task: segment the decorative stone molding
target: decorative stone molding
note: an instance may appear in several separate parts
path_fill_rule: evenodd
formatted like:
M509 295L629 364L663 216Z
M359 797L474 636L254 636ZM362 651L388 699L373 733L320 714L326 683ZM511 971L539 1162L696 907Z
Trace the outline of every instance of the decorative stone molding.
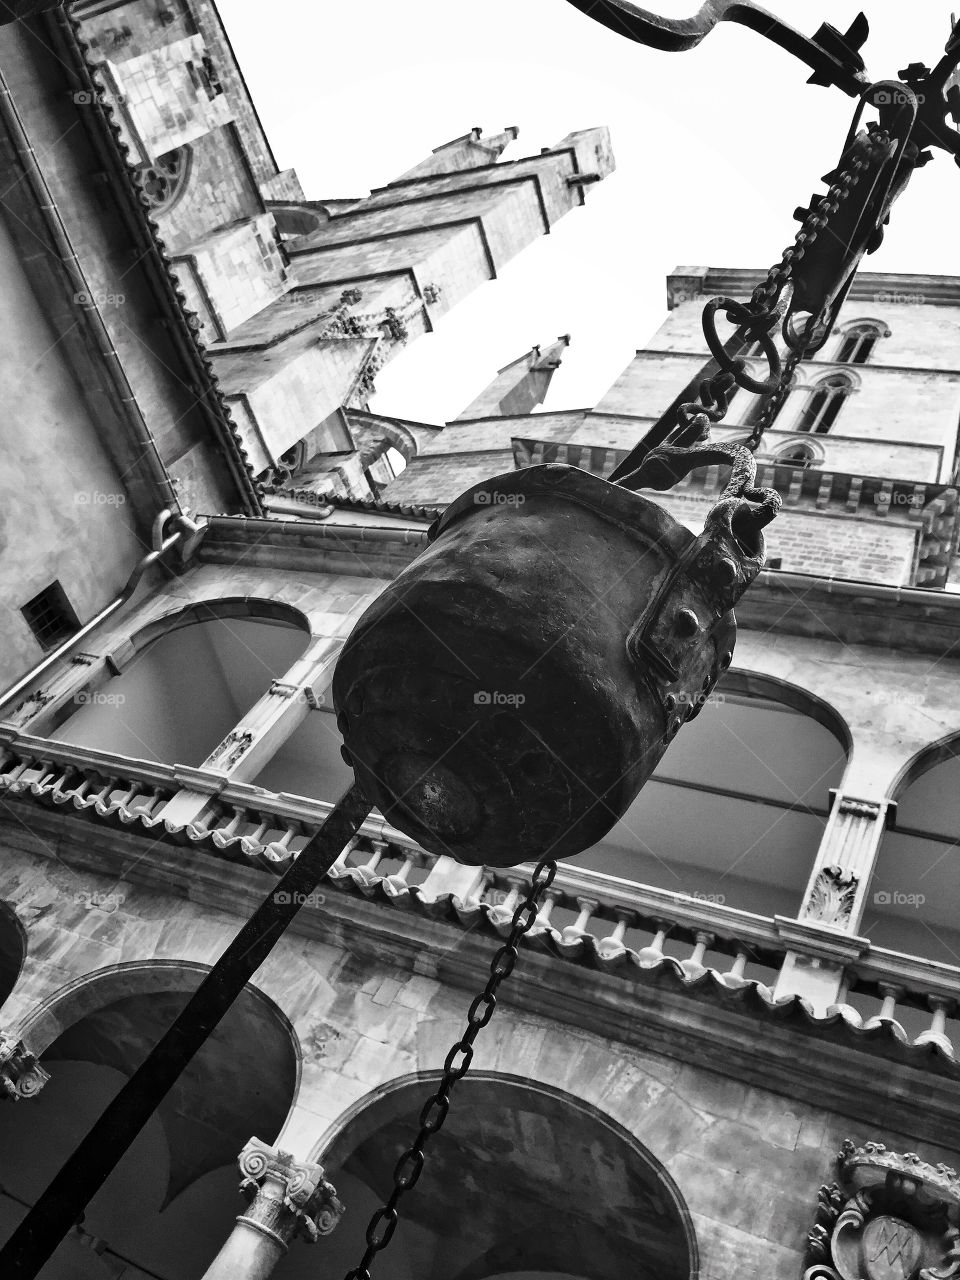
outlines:
M803 918L824 924L845 927L850 921L860 879L853 872L836 865L822 867L816 876L803 913Z
M41 689L29 695L16 705L6 718L9 723L21 728L49 703L53 700L54 694L45 692Z
M241 1152L238 1163L242 1176L241 1191L250 1200L250 1207L236 1221L266 1236L286 1250L291 1240L299 1236L312 1243L333 1231L343 1214L343 1207L332 1184L325 1179L323 1167L319 1164L295 1161L292 1156L253 1137Z
M35 1055L27 1049L21 1041L0 1031L0 1098L8 1098L15 1101L35 1096L49 1079L49 1075L40 1065Z
M270 695L282 698L292 698L298 691L298 686L275 679L271 683L268 692Z
M214 750L207 759L205 766L215 766L220 769L230 769L235 765L252 745L254 738L250 731L232 730Z
M821 843L817 863L807 887L800 919L820 923L851 932L856 931L862 915L866 890L871 877L891 806L886 802L845 795L832 791L831 811Z
M898 1154L873 1141L859 1147L847 1138L837 1158L841 1182L820 1187L816 1219L808 1235L804 1280L949 1280L960 1275L960 1177L954 1169L942 1164L933 1166L914 1153Z

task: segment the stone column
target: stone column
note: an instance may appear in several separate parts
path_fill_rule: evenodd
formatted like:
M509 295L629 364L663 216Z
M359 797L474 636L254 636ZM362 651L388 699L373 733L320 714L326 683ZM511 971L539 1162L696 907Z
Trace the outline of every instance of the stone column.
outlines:
M68 702L76 703L72 710L95 697L96 688L108 678L101 655L78 651L47 675L44 683L16 704L6 708L0 720L0 740L13 741L21 732L41 736L47 733L51 716Z
M35 1096L49 1079L49 1075L40 1065L34 1054L28 1050L22 1041L0 1031L0 1098L15 1101Z
M868 942L857 935L890 806L886 800L865 799L836 791L828 821L797 921L776 917L777 930L788 941L800 944L797 950L788 951L776 988L777 995L797 994L810 1000L820 1012L838 1001L843 983L845 965L867 950Z
M249 1200L249 1207L237 1219L232 1233L202 1280L262 1280L270 1274L295 1237L313 1243L333 1231L344 1211L334 1188L325 1178L322 1165L297 1161L290 1155L253 1137L240 1153L241 1191Z
M319 636L281 680L274 680L265 694L250 708L241 721L214 750L197 770L178 770L186 786L163 807L162 817L172 823L185 824L198 818L210 802L210 798L230 782L246 782L256 775L307 715L318 711L325 702L334 664L342 642Z

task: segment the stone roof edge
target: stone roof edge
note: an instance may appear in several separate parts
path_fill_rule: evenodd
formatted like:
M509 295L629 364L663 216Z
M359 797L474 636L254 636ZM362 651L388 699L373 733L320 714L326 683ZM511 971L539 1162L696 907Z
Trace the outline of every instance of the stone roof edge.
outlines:
M234 421L226 398L199 334L199 318L189 308L174 271L157 223L148 215L148 204L136 167L130 161L111 107L105 100L106 88L96 73L96 65L88 57L89 45L82 39L80 23L71 13L58 9L47 15L64 37L64 43L73 55L76 71L87 86L91 97L91 109L111 152L115 156L118 175L122 173L131 211L145 230L165 288L158 292L158 301L171 322L179 327L195 357L190 373L199 380L204 394L199 397L217 426L220 440L232 462L237 486L249 512L255 515L263 515L263 489L257 481L239 429Z
M908 303L960 306L960 277L918 273L858 272L854 277L848 295L849 301L872 301L879 305ZM672 307L675 290L689 300L691 286L696 282L697 292L707 294L737 295L751 292L767 276L766 268L739 268L700 266L678 266L666 276L668 296Z

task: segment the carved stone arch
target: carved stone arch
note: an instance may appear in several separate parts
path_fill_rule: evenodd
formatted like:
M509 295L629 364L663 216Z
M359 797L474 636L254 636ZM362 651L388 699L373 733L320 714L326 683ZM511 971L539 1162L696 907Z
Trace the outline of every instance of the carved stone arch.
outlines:
M889 789L891 819L882 831L873 864L864 933L869 932L872 945L955 966L960 952L960 866L958 862L957 831L960 820L960 733L953 731L924 747L906 760ZM948 1010L947 1034L956 1043L960 1028L955 1009ZM906 1025L910 1012L898 1011L898 1018ZM924 1024L911 1028L914 1035L927 1028ZM922 705L923 697L917 697L916 705Z
M728 693L774 701L811 718L824 727L837 740L848 760L853 748L853 734L845 718L828 702L804 687L782 679L734 665L720 677L717 687L717 693Z
M486 1280L494 1276L529 1272L596 1280L623 1273L647 1280L699 1280L699 1248L692 1214L676 1181L631 1125L615 1117L604 1104L607 1073L593 1072L594 1082L574 1091L550 1080L524 1062L523 1036L504 1019L494 1033L504 1070L474 1070L457 1087L448 1124L431 1142L417 1196L405 1201L404 1216L415 1215L423 1230L449 1232L448 1221L463 1208L457 1225L458 1269L443 1271L459 1280ZM339 1190L351 1180L386 1187L399 1150L416 1129L415 1117L436 1084L436 1072L418 1071L385 1082L357 1100L337 1121L331 1140L318 1142L309 1159L321 1161ZM551 1232L532 1231L512 1222L511 1212L527 1226L543 1217L530 1214L514 1193L534 1199L542 1193L549 1202ZM366 1214L351 1230L362 1240ZM477 1198L479 1185L494 1187L491 1196ZM563 1200L575 1199L577 1213L564 1211ZM331 1243L352 1247L345 1231ZM610 1266L623 1244L623 1266ZM630 1113L639 1119L635 1100Z
M775 463L782 463L807 467L818 467L825 461L825 451L817 442L805 434L800 434L780 443L771 455L771 460Z
M397 450L408 464L417 456L419 447L417 439L413 431L398 421L365 414L362 420L358 415L351 415L351 431L358 449L362 465L368 468L391 447Z
M250 709L305 656L314 635L308 616L292 602L267 597L227 596L197 600L153 618L118 641L83 688L82 695L56 704L43 730L48 736L83 747L129 757L197 767L222 749L250 746L251 735L237 728Z
M309 637L312 633L309 618L302 610L287 602L267 597L241 596L208 597L166 613L131 634L128 641L138 653L163 636L192 625L223 619L236 618L272 620L305 632Z
M843 366L843 368L827 370L817 376L810 374L805 386L811 392L834 387L838 389L839 394L845 395L859 392L862 387L862 379L858 372L853 367Z
M856 332L874 331L881 337L891 337L891 331L886 321L879 317L863 316L852 318L836 327L834 333L845 334Z
M8 902L0 900L0 1006L1 1008L16 986L26 958L28 947L28 936L23 924L13 908Z
M172 1168L168 1201L204 1170L231 1165L251 1135L273 1142L293 1110L300 1082L303 1056L299 1038L289 1019L272 998L250 982L158 1112L172 1142L181 1144L180 1169ZM117 964L87 973L55 991L23 1018L16 1034L53 1075L56 1060L85 1061L130 1075L209 972L210 965L190 960L151 959ZM186 1131L183 1119L194 1102L204 1116L202 1139Z
M253 1136L272 1143L283 1124L299 1085L300 1046L287 1018L262 990L249 984L135 1138L119 1177L112 1178L90 1201L75 1229L79 1242L103 1258L91 1272L78 1261L79 1275L116 1273L201 1276L238 1211L236 1158ZM154 960L120 964L89 973L55 992L25 1019L19 1033L29 1051L39 1053L51 1080L26 1105L0 1108L0 1179L5 1193L29 1206L159 1039L211 967L194 961Z
M918 751L902 766L890 789L890 799L897 800L915 782L932 769L949 760L960 758L960 731L951 731Z

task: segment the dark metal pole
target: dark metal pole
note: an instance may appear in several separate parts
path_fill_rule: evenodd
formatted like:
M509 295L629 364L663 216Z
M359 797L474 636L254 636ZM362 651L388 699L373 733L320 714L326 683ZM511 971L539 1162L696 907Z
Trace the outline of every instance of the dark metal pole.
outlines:
M210 971L175 1021L98 1119L0 1252L0 1275L5 1280L33 1280L78 1219L194 1056L200 1050L293 919L302 904L362 825L372 807L354 783L340 798L328 817Z

